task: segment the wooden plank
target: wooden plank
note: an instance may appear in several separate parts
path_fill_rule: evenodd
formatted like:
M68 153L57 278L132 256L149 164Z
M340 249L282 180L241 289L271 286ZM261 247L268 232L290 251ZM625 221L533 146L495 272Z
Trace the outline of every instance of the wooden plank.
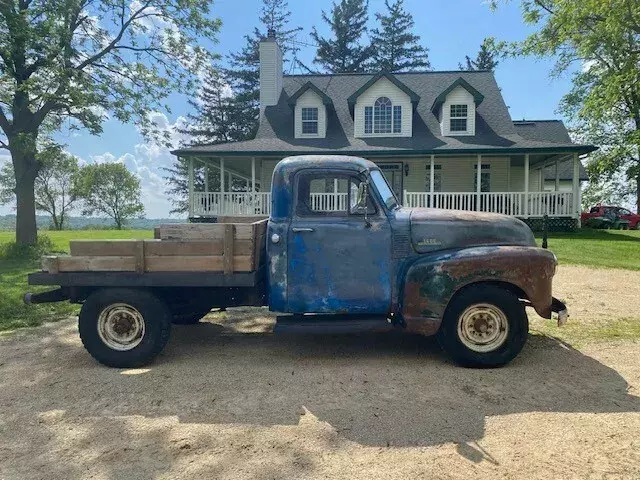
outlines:
M223 253L224 261L224 266L223 270L225 274L229 274L233 273L233 266L234 244L234 232L235 228L234 224L224 224L224 255Z
M136 262L136 273L144 273L145 269L145 242L142 240L138 240L136 243L136 256L135 254Z
M145 240L145 251L147 256L152 255L158 256L165 255L191 256L192 255L220 255L224 254L223 239L215 239L217 240L203 241L196 240L188 241L177 241ZM235 255L251 255L253 240L245 239L240 240L235 240L234 247L234 251Z
M58 259L58 267L60 272L87 271L136 271L136 256L60 256Z
M217 216L217 224L225 223L244 224L249 224L256 223L262 221L266 221L269 217L262 215L258 215L254 216Z
M132 256L136 255L137 248L137 240L70 240L70 252L72 256Z
M224 268L224 256L146 256L146 272L188 272L201 271L222 272ZM251 255L234 256L232 270L236 272L252 272Z
M43 256L41 260L42 270L50 273L54 274L59 272L59 267L58 256Z
M158 227L154 227L153 232L154 230L154 239L160 239L160 228Z
M160 236L162 240L178 240L182 241L201 240L223 239L224 235L225 224L167 224L160 226ZM251 239L252 233L252 229L251 224L234 224L236 233L235 239Z
M265 241L266 237L266 233L262 233L264 234L258 236L255 243L254 264L254 269L258 269L258 267L262 264L265 257L266 247Z

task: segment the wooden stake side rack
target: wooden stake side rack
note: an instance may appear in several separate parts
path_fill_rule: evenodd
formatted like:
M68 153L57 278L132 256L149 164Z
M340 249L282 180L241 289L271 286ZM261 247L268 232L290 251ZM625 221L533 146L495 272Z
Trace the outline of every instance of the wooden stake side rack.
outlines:
M238 272L252 272L258 270L265 260L265 239L267 220L243 217L218 217L218 223L163 224L154 229L154 240L71 240L70 245L70 255L46 256L42 258L42 270L51 274L67 272L133 272L137 273L156 272L217 272L227 274Z

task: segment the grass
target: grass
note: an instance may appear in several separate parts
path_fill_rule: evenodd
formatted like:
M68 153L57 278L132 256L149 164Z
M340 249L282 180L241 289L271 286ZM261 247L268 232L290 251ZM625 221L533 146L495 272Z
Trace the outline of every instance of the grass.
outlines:
M548 248L556 254L560 264L568 264L583 265L598 268L618 268L632 270L640 270L640 230L597 230L584 228L572 233L550 233L548 237ZM541 245L541 236L536 234L538 245Z
M40 269L39 252L32 255L24 254L17 255L13 252L7 255L7 250L14 239L14 232L0 232L0 331L12 330L17 328L38 326L47 321L57 321L78 313L78 306L67 302L32 305L25 305L22 300L23 296L27 291L36 292L50 290L51 286L44 286L40 287L27 285L27 274ZM46 246L56 252L69 252L69 239L101 239L152 238L154 233L150 230L79 230L77 231L52 231L44 233L52 242Z

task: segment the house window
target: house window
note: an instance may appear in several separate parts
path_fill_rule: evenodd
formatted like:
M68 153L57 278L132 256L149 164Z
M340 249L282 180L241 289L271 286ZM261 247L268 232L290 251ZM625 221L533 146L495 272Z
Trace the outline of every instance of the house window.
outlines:
M367 134L371 134L373 131L373 107L369 106L367 106L364 110L364 133Z
M434 165L434 192L442 192L442 165ZM426 177L425 190L426 192L430 192L430 169L431 171L430 164L426 166L427 173Z
M391 133L392 129L392 103L390 99L386 97L381 97L376 100L374 107L374 133Z
M468 107L466 104L454 104L450 106L450 132L467 132Z
M318 107L304 107L301 109L302 127L302 134L317 135L318 133Z
M481 192L489 192L491 183L490 178L490 164L481 164ZM477 163L474 166L474 186L473 191L477 191Z
M400 105L396 105L394 106L393 107L393 133L401 133L402 126L401 121L402 123L402 108Z

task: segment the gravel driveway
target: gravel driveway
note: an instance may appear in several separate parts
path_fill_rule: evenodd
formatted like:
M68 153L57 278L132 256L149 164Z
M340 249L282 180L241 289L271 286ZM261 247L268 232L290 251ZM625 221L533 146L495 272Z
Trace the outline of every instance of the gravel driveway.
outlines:
M74 320L0 337L0 479L115 479L158 478L174 479L371 478L640 478L640 342L592 343L580 351L549 337L533 335L521 355L506 368L491 370L462 369L451 364L432 340L406 335L312 336L275 337L268 332L274 320L264 309L234 309L224 320L213 317L197 326L176 327L165 351L148 369L124 370L109 369L96 364L80 345ZM576 306L571 321L597 321L598 312L621 301L612 295L596 298L589 294L592 280L616 292L611 282L620 282L630 295L640 299L640 272L597 271L576 267L561 267L555 289Z

